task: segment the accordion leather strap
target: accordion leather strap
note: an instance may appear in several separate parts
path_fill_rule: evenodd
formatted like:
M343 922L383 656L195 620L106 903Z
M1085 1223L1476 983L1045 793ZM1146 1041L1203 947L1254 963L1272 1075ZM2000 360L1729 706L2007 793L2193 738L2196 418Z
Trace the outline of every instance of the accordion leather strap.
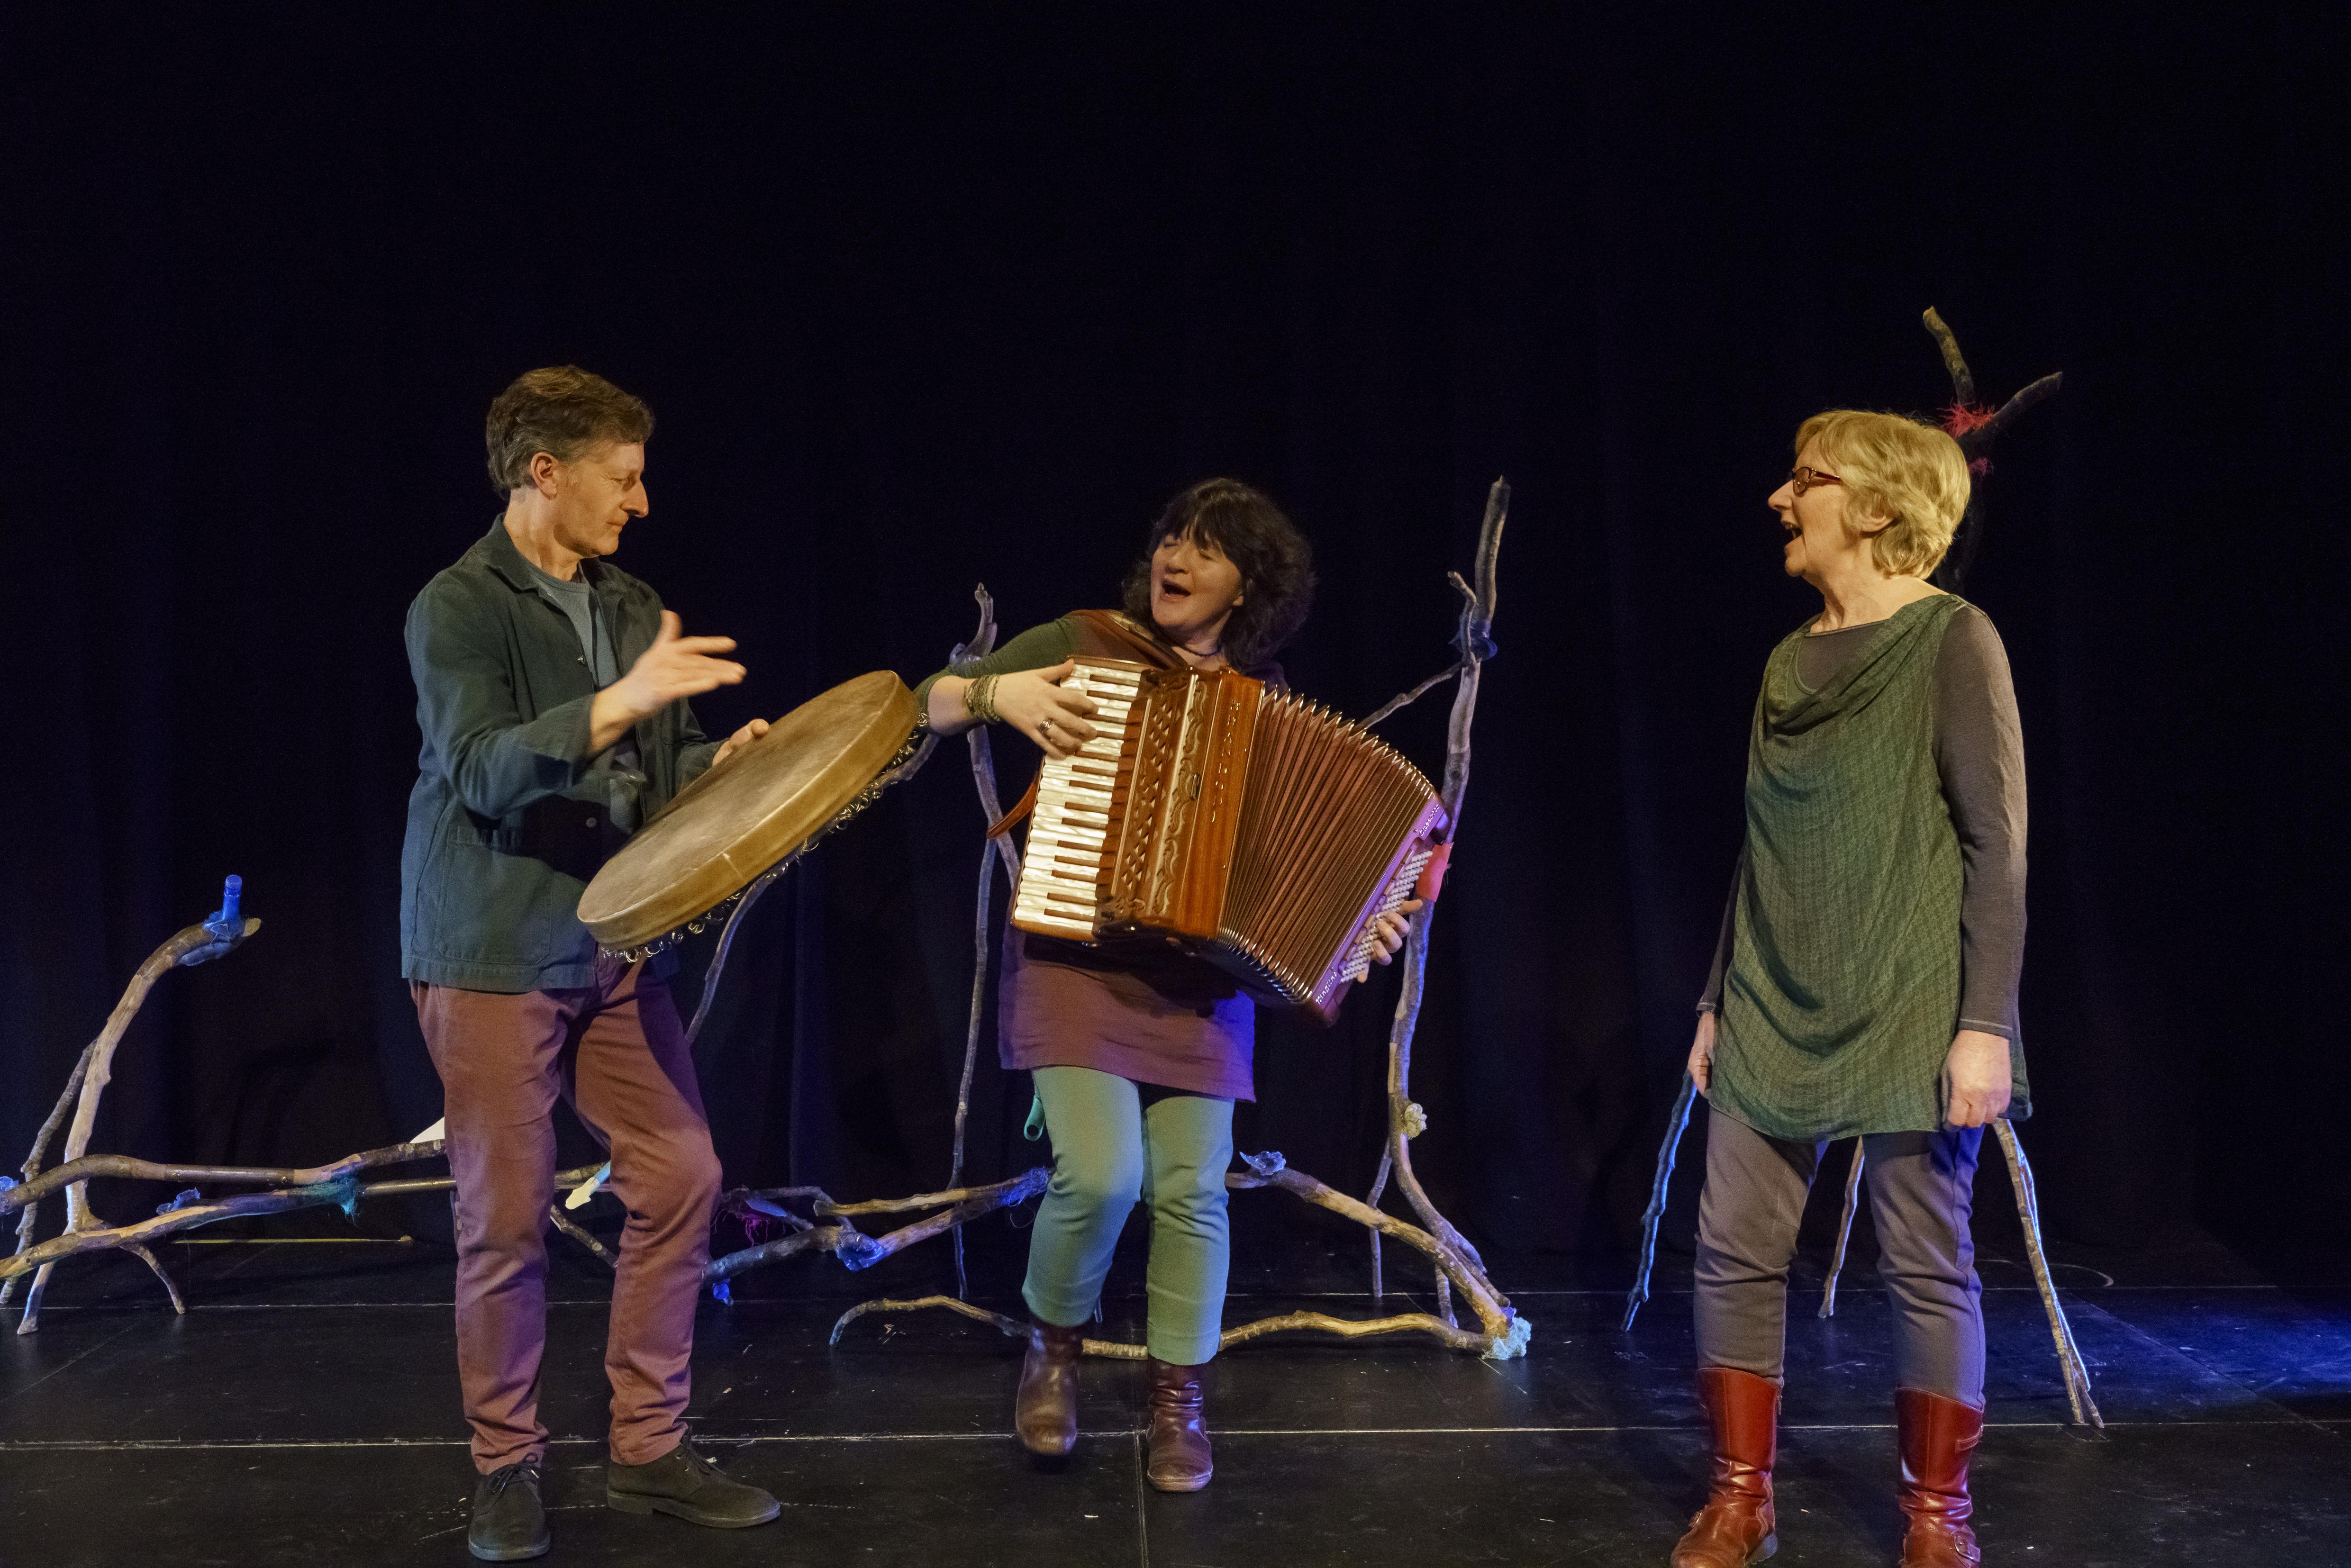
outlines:
M1071 615L1116 650L1111 656L1130 657L1166 669L1183 668L1182 660L1161 640L1147 633L1130 618L1117 612L1090 609L1073 612Z
M1039 773L1033 777L1023 796L996 821L987 830L986 837L991 840L1000 838L1013 827L1029 816L1037 804L1042 774L1041 765Z
M1438 898L1448 864L1453 841L1447 839L1434 844L1430 857L1416 879L1414 896L1425 904L1432 904Z

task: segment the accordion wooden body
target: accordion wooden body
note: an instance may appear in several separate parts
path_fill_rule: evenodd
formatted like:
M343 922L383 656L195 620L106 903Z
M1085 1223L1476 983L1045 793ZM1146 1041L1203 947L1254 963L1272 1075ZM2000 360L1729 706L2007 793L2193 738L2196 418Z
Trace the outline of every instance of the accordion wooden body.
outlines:
M1063 689L1083 692L1097 704L1096 737L1073 757L1045 762L1010 922L1020 930L1104 946L1172 945L1224 967L1256 998L1332 1020L1347 988L1368 972L1377 916L1409 898L1446 826L1446 812L1426 778L1398 753L1358 727L1288 692L1227 671L1164 670L1123 660L1080 657Z

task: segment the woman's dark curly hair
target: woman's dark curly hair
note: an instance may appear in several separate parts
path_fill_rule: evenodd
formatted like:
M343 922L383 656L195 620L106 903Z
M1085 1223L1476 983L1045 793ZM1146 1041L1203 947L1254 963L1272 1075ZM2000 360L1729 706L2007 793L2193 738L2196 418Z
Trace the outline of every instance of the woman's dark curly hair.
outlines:
M1151 627L1151 569L1153 554L1165 539L1186 538L1222 555L1238 568L1243 595L1226 624L1222 648L1228 665L1243 671L1263 664L1293 637L1306 620L1316 584L1311 544L1266 494L1230 478L1211 478L1194 485L1175 497L1149 527L1142 556L1130 570L1123 583L1123 607L1129 618Z

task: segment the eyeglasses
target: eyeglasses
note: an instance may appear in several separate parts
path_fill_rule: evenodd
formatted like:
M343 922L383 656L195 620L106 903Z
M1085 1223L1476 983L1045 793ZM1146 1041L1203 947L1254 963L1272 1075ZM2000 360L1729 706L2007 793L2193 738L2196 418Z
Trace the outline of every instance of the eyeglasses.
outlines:
M1843 485L1842 477L1815 470L1806 466L1799 466L1791 470L1789 479L1795 496L1801 497L1813 486L1829 485Z

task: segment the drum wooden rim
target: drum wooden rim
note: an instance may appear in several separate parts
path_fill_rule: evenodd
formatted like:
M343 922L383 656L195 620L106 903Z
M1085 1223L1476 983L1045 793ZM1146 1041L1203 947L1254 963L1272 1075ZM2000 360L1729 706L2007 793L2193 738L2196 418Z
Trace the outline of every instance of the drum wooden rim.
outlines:
M616 953L643 947L712 911L808 841L866 789L905 745L919 715L912 694L893 672L877 671L843 682L775 721L768 732L688 786L601 869L579 900L578 915L601 948Z

